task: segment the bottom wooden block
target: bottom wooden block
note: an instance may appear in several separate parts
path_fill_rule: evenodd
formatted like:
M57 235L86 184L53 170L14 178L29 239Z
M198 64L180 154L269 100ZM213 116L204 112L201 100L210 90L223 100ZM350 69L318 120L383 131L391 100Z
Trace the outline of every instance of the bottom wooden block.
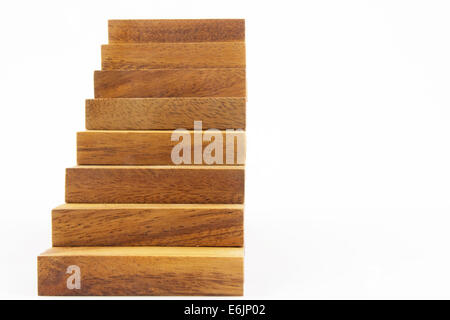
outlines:
M204 295L221 296L235 296L243 294L243 248L175 247L57 247L47 250L38 257L38 294L46 296L90 296L124 296L155 295L164 296L173 295L200 296Z

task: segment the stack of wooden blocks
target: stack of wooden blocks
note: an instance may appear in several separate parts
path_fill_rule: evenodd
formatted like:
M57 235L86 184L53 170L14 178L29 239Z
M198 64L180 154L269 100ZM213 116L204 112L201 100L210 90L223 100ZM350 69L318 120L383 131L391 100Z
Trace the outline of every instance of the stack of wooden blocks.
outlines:
M77 133L77 166L66 170L66 203L52 210L52 247L38 257L38 291L40 295L243 295L243 229L244 173L243 156L235 145L245 137L246 82L245 75L245 20L224 19L218 20L109 20L109 45L102 45L102 70L94 73L95 98L86 100L86 131ZM182 163L174 163L173 156L176 146L191 140L190 149L181 149ZM212 143L221 141L211 153L215 161L211 164L202 157ZM172 139L175 132L180 138ZM201 130L196 126L201 120Z

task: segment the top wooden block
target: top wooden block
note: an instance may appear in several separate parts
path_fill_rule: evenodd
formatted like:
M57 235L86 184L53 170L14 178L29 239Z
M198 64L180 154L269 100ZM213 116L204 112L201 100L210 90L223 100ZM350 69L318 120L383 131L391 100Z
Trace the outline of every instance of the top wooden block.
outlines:
M238 41L245 41L245 19L197 19L187 20L183 19L181 20L109 20L108 30L109 32L109 43L135 43L158 42L187 42Z

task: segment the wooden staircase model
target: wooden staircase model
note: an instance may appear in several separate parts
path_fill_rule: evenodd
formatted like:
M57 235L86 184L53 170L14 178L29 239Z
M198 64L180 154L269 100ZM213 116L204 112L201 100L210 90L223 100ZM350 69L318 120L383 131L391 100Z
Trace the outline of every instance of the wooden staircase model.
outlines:
M94 73L95 98L86 100L86 131L77 133L77 166L66 170L66 203L52 210L52 248L38 256L38 294L44 295L243 295L243 249L244 157L234 144L245 139L245 131L234 131L230 143L227 129L245 129L246 88L245 69L245 20L109 20L109 44L102 46L102 70ZM177 128L182 137L195 143L180 154L187 157L191 153L192 163L174 164L172 155L181 138L174 141L172 134ZM210 164L202 155L211 143L221 141L212 152L216 160ZM200 131L196 125L197 121L202 121Z

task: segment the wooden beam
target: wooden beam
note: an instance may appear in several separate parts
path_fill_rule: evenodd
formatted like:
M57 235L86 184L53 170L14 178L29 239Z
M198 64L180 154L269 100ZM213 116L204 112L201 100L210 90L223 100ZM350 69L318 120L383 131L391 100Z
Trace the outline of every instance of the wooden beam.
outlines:
M94 76L94 91L95 98L135 98L158 97L246 97L246 91L245 69L237 68L227 68L223 69L164 69L142 70L114 71L95 71Z
M187 161L182 164L194 164L194 142L197 136L200 138L199 145L203 151L209 145L213 143L218 145L215 155L218 159L210 159L215 161L208 164L207 158L202 157L202 162L197 164L232 165L243 165L245 157L245 132L241 131L234 131L230 132L222 131L199 131L194 134L194 131L180 130L176 132L170 131L107 131L86 131L77 133L77 161L79 165L172 165L181 163L174 163L172 157L172 153L176 145L185 143L190 146L189 150L191 155ZM227 155L227 144L234 147L229 150ZM225 161L229 155L233 161ZM174 152L177 155L181 152Z
M178 205L172 204L65 204L52 210L52 236L53 246L183 246L194 247L198 246L213 247L238 247L243 246L243 205L185 204Z
M244 166L80 166L66 169L66 203L171 203L242 204L244 200Z
M134 43L157 42L190 42L233 41L245 41L245 20L241 19L195 19L171 20L109 20L108 29L109 43Z
M181 247L72 247L60 248L56 247L50 249L38 256L38 294L46 296L123 296L156 295L166 296L171 295L225 295L229 296L242 295L243 291L243 248L213 248L201 247L197 248Z
M222 130L227 129L245 129L246 105L245 98L241 98L220 97L218 98L152 98L90 99L86 100L86 128L91 130L173 130L178 128L193 129L194 121L201 120L203 129L208 129L213 128Z
M159 43L137 44L103 45L101 50L102 60L102 70L128 70L151 69L176 68L245 68L245 42L205 42L203 43Z

